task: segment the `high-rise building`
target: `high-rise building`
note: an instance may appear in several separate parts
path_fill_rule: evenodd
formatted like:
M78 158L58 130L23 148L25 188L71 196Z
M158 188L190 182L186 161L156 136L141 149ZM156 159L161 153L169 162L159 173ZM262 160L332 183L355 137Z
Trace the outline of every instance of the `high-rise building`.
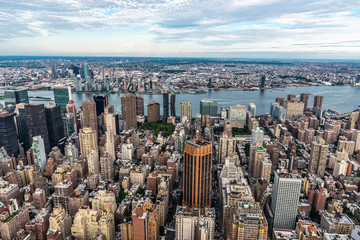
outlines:
M94 94L93 99L96 105L96 114L98 117L101 113L105 113L104 112L105 107L108 105L108 96L106 95L95 95Z
M212 100L201 100L200 103L200 114L202 115L217 116L218 114L218 103L216 101Z
M171 94L170 103L170 115L174 117L176 116L176 110L175 112L176 108L175 110L176 102L176 96L175 94Z
M89 75L89 71L88 66L89 65L85 64L83 66L83 74L84 78L88 77Z
M60 106L61 109L65 108L68 103L71 99L71 89L70 87L60 86L54 86L53 89L54 99L56 104Z
M105 142L106 151L110 156L113 161L117 160L116 159L115 150L114 138L114 134L113 130L109 127L107 127L106 136L106 144Z
M76 78L75 81L75 89L78 93L79 92L83 91L83 88L82 83L80 78Z
M99 160L99 156L98 152L95 151L97 150L93 150L87 155L88 165L88 172L92 174L98 174L100 173L100 169L99 167L100 163Z
M41 136L34 136L32 142L32 147L34 159L34 162L38 167L41 172L44 172L46 164L46 158L45 147L43 139Z
M138 116L142 116L146 115L144 113L144 101L143 97L142 97L139 95L137 95L136 98L136 115Z
M251 142L250 146L255 146L257 142L258 143L261 143L262 146L264 135L264 131L258 127L257 128L252 130L251 137Z
M353 150L358 151L360 150L360 130L354 130L353 134L352 135L352 139L351 139L354 143L355 141L355 149Z
M66 111L67 113L71 113L72 114L74 129L75 132L78 132L77 115L76 108L75 104L73 100L71 100L67 103L66 107Z
M219 145L217 153L217 159L219 163L224 163L226 157L227 157L231 154L236 152L236 139L230 136L227 135L229 134L223 134L219 141Z
M98 153L98 142L97 135L96 131L90 128L82 128L84 129L80 129L79 136L80 146L80 150L83 157L87 159L87 158L89 154L92 150L95 150L96 153Z
M65 145L66 138L64 132L64 126L61 113L61 109L60 106L53 103L50 103L46 105L45 110L46 119L50 145L51 148L57 146L62 149Z
M159 214L158 210L155 205L150 199L146 199L145 201L140 203L133 209L132 214L132 219L134 232L133 239L136 240L149 239L154 240L159 239Z
M323 100L324 97L319 95L315 96L314 97L314 103L313 107L316 108L322 109L320 108L322 108Z
M328 153L329 149L329 145L325 145L324 141L319 142L321 143L313 142L312 141L310 155L309 164L308 168L309 172L315 173L321 176L324 176Z
M186 102L188 103L182 102L180 104L180 120L181 122L184 117L188 117L187 118L190 122L192 118L192 111L191 102Z
M134 96L128 93L121 97L121 104L122 116L122 120L126 122L126 125L128 129L131 128L135 128L137 127L136 108L136 100Z
M255 103L251 102L250 104L249 102L248 109L249 113L250 111L251 117L255 117L256 115L256 107Z
M209 142L202 139L194 139L186 142L184 149L184 170L183 187L184 191L183 196L183 205L189 208L201 208L203 212L203 209L211 207L211 199L212 189L211 185L212 173L212 144Z
M75 129L73 121L73 117L72 113L66 113L63 117L62 119L64 128L64 135L67 140L75 131Z
M45 152L48 153L50 152L50 146L49 135L48 131L46 118L45 109L43 104L25 104L26 122L27 127L29 136L29 138L32 142L33 137L37 136L41 136L44 142L45 148Z
M92 200L92 209L95 210L104 210L106 206L108 206L108 210L114 214L117 208L116 197L113 191L101 190L99 190L95 195Z
M6 106L10 104L15 105L21 103L25 103L23 104L29 103L28 93L26 89L22 89L20 90L9 90L5 91L4 95L5 99L5 106Z
M18 116L17 120L18 130L19 141L24 149L25 151L29 150L31 146L29 134L27 125L25 108L25 104L18 104L17 103L15 112L16 112Z
M302 182L301 176L298 174L281 174L275 173L274 185L273 189L271 205L271 209L273 213L273 219L272 228L283 229L295 229L296 219L298 208L299 203L300 193Z
M246 125L246 120L247 116L246 105L241 105L237 104L236 106L230 106L229 109L229 119L232 124L240 124L244 126Z
M300 96L300 101L304 103L304 112L307 108L309 95L308 93L301 93Z
M96 133L98 129L97 120L96 110L96 106L95 102L94 102L89 99L87 101L83 101L82 104L81 109L82 107L82 128L90 128L96 131Z
M10 240L17 239L17 232L20 230L25 228L26 223L30 221L29 213L27 208L25 208L18 211L17 214L12 214L14 213L9 214L9 212L3 210L0 214L0 229L1 239L4 240Z
M293 98L290 99L292 100L289 100L285 101L283 105L286 109L286 118L290 119L298 115L302 115L304 111L304 103Z
M260 89L265 89L266 83L266 76L262 76L261 78Z
M0 147L4 146L9 156L13 156L14 154L15 158L19 153L19 145L17 137L17 132L15 123L14 118L14 114L10 114L6 112L1 112L0 115Z
M286 111L287 112L286 108L282 106L277 102L272 102L270 108L270 114L275 120L280 121L282 122L286 120L287 115Z
M147 115L148 113L147 120L149 122L156 122L160 120L160 104L154 101L153 101L147 105Z
M258 143L256 144L250 148L249 165L249 173L253 178L258 179L256 178L261 178L262 169L261 168L261 160L267 159L267 155L266 150L263 146L262 148L262 143Z
M54 207L49 219L49 229L57 230L61 231L64 240L65 236L66 237L71 235L71 224L72 220L71 217L65 210L61 205L58 205Z
M107 153L105 153L105 156L101 156L100 158L101 172L102 179L108 181L112 181L114 178L114 161L111 156Z
M167 118L169 117L169 94L167 93L163 93L163 122L167 123L165 122L167 122Z
M88 206L82 206L76 214L73 223L71 227L71 232L74 237L81 239L90 239L93 234L103 234L106 240L110 240L115 239L115 227L114 214L109 210L109 206L104 206L105 210L98 210L100 211L90 209Z

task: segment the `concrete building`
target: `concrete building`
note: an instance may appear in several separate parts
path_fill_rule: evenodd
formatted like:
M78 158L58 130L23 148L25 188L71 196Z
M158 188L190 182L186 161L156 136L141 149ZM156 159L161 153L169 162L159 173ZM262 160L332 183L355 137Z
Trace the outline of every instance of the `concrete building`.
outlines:
M111 181L114 179L114 161L111 156L107 153L105 153L105 156L101 156L100 159L101 172L102 180Z
M92 209L95 210L104 210L106 205L107 206L109 206L107 208L110 212L115 213L116 209L117 209L116 198L115 194L111 191L103 190L99 190L95 195L93 199L92 200Z
M229 137L228 134L223 134L219 141L219 145L217 153L217 159L219 163L223 163L224 162L226 157L227 157L231 154L236 152L236 139L232 137Z
M137 183L141 185L142 186L144 186L146 178L147 178L148 174L148 169L147 167L143 165L138 165L140 166L135 166L133 167L135 168L131 169L130 174L131 184L133 184Z
M44 141L42 137L40 136L34 136L33 139L32 144L32 148L33 152L34 162L38 167L41 172L43 172L45 171L46 161L46 155Z
M142 97L139 95L137 95L136 98L136 115L138 116L142 116L146 115L144 113L144 101L143 97Z
M160 104L154 101L153 101L147 105L147 121L150 122L158 122L160 119Z
M301 176L297 174L281 174L275 173L274 185L273 189L271 205L271 209L274 217L273 218L272 228L283 229L295 229L296 217L297 216L300 193L302 182Z
M272 102L270 108L270 115L276 120L280 122L284 122L286 120L287 116L287 112L286 108L282 106L278 103L276 102Z
M231 124L241 124L239 125L244 126L246 125L246 121L247 115L246 105L241 105L237 104L236 106L230 106L229 109L229 120Z
M333 175L335 178L339 177L341 175L346 176L348 168L349 163L343 160L340 161L336 161L335 164L334 168Z
M113 129L112 131L111 128L108 127L105 136L106 134L106 141L105 145L106 151L110 156L113 162L114 161L116 160L115 150L114 135Z
M183 121L184 116L185 117L190 121L191 121L192 117L192 109L191 102L186 102L188 103L182 102L180 104L180 121Z
M133 238L135 240L140 240L144 239L155 240L159 239L159 214L157 209L150 199L147 199L138 203L134 208L131 215L132 219L133 227L134 231Z
M218 114L218 103L216 101L210 100L201 100L200 103L200 114L202 115L217 116Z
M122 120L126 122L126 125L127 129L131 128L135 128L137 127L136 108L136 97L131 94L128 93L121 97L121 106L122 116Z
M251 116L251 117L255 117L256 115L256 107L255 103L251 102L250 102L248 106L248 111L250 112Z
M260 143L262 146L264 135L264 131L258 127L256 129L252 130L251 137L251 142L250 146L255 146L256 143Z
M91 128L82 128L84 129L80 129L79 135L80 147L80 151L82 155L85 159L87 159L89 154L93 151L96 151L94 152L98 153L98 143L97 132Z
M1 112L0 115L0 147L4 146L9 156L17 156L19 153L19 145L17 133L17 130L14 119L15 115L14 114L10 114L6 112Z
M309 171L317 174L321 176L324 176L328 153L329 149L329 145L325 145L323 141L319 142L321 143L313 142L312 142L308 169Z
M97 133L98 128L97 121L96 107L96 103L94 102L90 99L89 99L86 101L82 102L82 107L81 105L82 113L82 128L89 128L93 130Z
M321 109L322 107L324 97L322 96L316 95L318 96L314 96L314 103L313 107L316 108L317 108Z
M285 107L286 111L286 117L287 119L291 119L295 116L302 115L304 110L304 103L300 101L295 100L293 99L294 100L285 101L283 106Z
M65 210L61 205L59 205L54 207L49 219L49 229L58 230L62 233L63 238L64 238L71 235L71 225L72 221L71 217Z
M354 228L354 222L345 214L339 213L333 214L335 213L330 213L326 211L321 211L320 214L321 217L320 226L325 229L328 233L332 233L341 234L351 235L352 232Z
M100 174L100 168L99 155L97 151L96 150L92 150L88 155L87 159L88 161L88 172L92 174Z
M11 213L10 215L8 211L2 211L0 214L0 229L1 239L6 240L11 240L16 239L16 235L17 233L20 229L24 229L27 222L29 222L30 218L29 217L29 213L27 209L19 209L21 210L15 212L16 214Z

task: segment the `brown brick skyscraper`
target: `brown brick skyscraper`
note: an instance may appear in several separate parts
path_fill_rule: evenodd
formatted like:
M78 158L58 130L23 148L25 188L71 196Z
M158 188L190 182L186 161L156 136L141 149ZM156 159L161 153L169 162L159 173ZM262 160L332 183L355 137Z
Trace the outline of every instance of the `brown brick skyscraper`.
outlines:
M212 187L211 189L212 167L212 145L210 142L200 139L193 139L185 143L184 150L184 161L183 166L184 170L183 179L183 191L184 189L183 205L189 208L198 207L196 208L201 208L202 212L206 208L211 207L211 195Z
M126 123L127 128L136 128L137 124L136 113L136 97L128 93L121 97L121 104L122 118Z
M318 96L314 96L314 106L312 107L316 108L320 108L320 109L322 108L323 100L324 97L322 96L316 95Z
M89 100L82 102L83 120L83 124L82 128L90 128L93 130L98 130L97 125L96 105L93 101L89 99Z

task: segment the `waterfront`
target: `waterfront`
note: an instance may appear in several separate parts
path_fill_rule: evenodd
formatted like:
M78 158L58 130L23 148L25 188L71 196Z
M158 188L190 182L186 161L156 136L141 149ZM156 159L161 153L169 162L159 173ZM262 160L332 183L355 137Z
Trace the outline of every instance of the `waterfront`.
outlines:
M213 90L209 90L204 94L176 94L176 112L178 116L180 113L180 102L184 101L186 102L190 101L192 104L192 112L194 117L196 113L199 113L200 103L199 103L201 99L212 99L218 102L219 110L223 106L228 107L237 104L247 104L250 102L255 102L257 109L257 114L264 114L269 112L271 102L275 101L276 97L286 97L287 94L296 94L298 99L301 93L309 93L313 95L320 95L324 96L324 101L323 108L326 109L333 108L341 111L342 112L349 112L357 109L360 102L360 88L348 86L310 86L308 87L295 87L271 89L267 89L263 91L239 91L221 90L217 91ZM121 112L121 96L125 95L121 93L116 94L107 94L109 99L109 103L115 106L115 112ZM93 97L94 93L72 93L72 97L75 102L77 108L81 106L81 102ZM162 106L162 95L140 94L144 98L145 108L145 115L147 111L146 105L152 101L159 102ZM53 94L52 91L29 91L29 98L36 97L42 97L53 98ZM30 101L30 103L43 103L45 104L52 101ZM308 106L313 106L313 96L310 96ZM5 100L0 100L3 105Z

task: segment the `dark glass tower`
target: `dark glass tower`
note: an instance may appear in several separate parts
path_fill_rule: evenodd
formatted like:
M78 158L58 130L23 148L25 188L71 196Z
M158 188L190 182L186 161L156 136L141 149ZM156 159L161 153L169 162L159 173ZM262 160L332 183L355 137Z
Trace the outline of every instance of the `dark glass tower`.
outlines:
M168 93L163 93L163 122L167 123L165 122L167 122L167 118L169 117L169 98Z
M266 81L266 76L262 76L261 79L260 89L265 89Z
M4 146L9 156L13 156L11 155L17 156L19 153L19 147L17 135L16 127L14 119L14 114L10 114L6 112L2 112L4 113L0 113L0 147Z
M5 97L5 106L11 104L15 105L21 103L29 103L28 93L26 89L22 89L24 90L11 90L5 91L4 95Z
M106 95L94 95L93 97L94 101L96 104L96 113L98 117L101 113L104 113L104 109L108 104L108 96Z
M47 126L49 137L50 147L58 146L61 149L63 149L66 140L64 132L64 126L61 114L61 109L59 105L53 104L47 104L45 110Z
M61 108L61 109L65 108L67 103L68 103L70 99L70 95L71 89L68 87L54 87L53 90L55 103L59 105Z
M176 101L175 99L176 95L174 94L171 95L170 108L170 112L171 116L175 117L176 115L176 108L175 110Z

